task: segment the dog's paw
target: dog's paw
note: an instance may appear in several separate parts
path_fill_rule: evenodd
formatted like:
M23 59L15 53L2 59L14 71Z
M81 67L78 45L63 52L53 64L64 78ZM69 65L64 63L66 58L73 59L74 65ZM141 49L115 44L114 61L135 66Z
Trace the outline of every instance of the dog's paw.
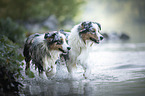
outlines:
M86 80L87 79L89 78L84 75L86 74L83 74L83 76Z
M45 80L49 80L48 79L46 75L45 72L43 72L39 74L40 78Z
M85 79L89 79L90 78L90 74L91 74L90 70L87 70L83 75Z
M56 72L57 71L50 70L52 71L46 72L46 76L50 78L54 76L55 76Z
M30 78L34 78L35 77L34 73L29 69L31 68L29 68L25 70L25 75L26 75Z
M85 73L84 72L83 77L86 79L90 78L89 77L89 75Z

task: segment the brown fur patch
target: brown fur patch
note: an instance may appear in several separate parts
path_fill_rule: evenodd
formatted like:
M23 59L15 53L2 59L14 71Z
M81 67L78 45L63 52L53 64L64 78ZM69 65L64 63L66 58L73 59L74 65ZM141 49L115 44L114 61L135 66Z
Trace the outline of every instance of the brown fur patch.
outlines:
M54 43L50 45L49 46L49 50L58 50L60 49L58 48L63 49L62 46L63 45L57 45L57 42Z
M48 38L46 39L48 43L51 42L52 42L53 38L51 37L52 38Z
M96 36L97 35L90 32L86 32L88 33L81 33L81 36L85 44L86 44L86 40L90 40L90 37L95 39L98 40L98 37Z

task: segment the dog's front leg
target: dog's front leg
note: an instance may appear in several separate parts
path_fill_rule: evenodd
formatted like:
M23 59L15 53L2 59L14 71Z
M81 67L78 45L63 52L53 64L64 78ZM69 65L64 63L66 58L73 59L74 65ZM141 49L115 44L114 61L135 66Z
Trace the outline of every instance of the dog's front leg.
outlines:
M45 71L43 71L39 73L40 78L47 80L48 80L47 75L46 77Z
M46 72L46 76L48 77L51 77L55 75L56 73L56 65L51 65L51 69L50 67Z
M85 79L89 78L89 77L91 73L90 67L86 64L83 64L82 66L84 70L84 71L83 75Z
M68 73L69 77L73 78L74 76L74 72L73 74L75 67L76 69L76 59L74 60L68 60L66 64L67 68L67 69L69 73L69 75Z
M73 72L73 68L75 64L73 63L71 63L67 65L67 69L69 73L70 74L68 74L70 78L73 78L74 76L73 77L74 73Z
M87 62L83 61L78 59L77 62L78 63L83 67L84 71L83 75L85 79L89 78L89 77L91 73L90 66L88 66Z
M77 63L81 65L83 67L84 71L83 75L85 78L85 79L89 78L89 76L91 73L91 69L89 65L88 64L87 59L88 61L88 56L89 56L87 52L88 51L83 51L82 54L79 55L77 59ZM85 54L85 52L86 52L86 53Z

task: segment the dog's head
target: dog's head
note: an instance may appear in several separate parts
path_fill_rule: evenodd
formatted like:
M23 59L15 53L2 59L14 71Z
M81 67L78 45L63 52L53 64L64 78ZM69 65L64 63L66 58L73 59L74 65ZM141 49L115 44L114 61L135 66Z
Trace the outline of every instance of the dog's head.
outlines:
M45 34L44 38L47 43L49 50L57 50L62 52L65 53L71 49L70 47L66 42L66 38L64 34L60 32L54 31L56 32L52 32L46 33Z
M89 40L99 44L100 41L103 40L103 37L100 32L101 32L101 25L99 23L95 22L82 22L79 27L78 29L79 33L79 35L82 39L84 42L85 44L87 39L88 40Z

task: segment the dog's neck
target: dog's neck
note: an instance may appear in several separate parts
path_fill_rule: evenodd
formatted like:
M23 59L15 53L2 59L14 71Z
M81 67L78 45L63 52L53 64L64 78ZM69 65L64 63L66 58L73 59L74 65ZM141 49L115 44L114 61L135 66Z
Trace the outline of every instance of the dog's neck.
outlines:
M92 42L88 40L87 39L86 43L81 39L83 38L80 38L78 30L78 26L80 25L78 25L74 26L74 27L71 31L71 33L69 37L69 45L70 45L72 49L73 50L78 51L76 52L80 53L80 49L86 49L92 45ZM72 44L74 46L71 46Z
M51 58L49 59L54 60L56 61L57 60L59 56L62 52L57 50L53 50L51 51L50 52Z

